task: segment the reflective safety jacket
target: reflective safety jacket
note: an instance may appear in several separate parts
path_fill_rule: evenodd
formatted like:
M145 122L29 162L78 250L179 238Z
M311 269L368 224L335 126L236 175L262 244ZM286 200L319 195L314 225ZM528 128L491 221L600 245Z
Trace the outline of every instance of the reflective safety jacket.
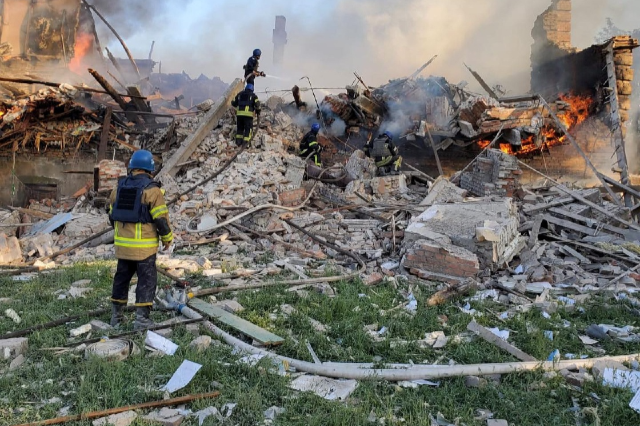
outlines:
M159 241L170 242L174 239L169 223L168 208L165 202L163 191L158 183L153 180L150 175L142 171L136 171L120 181L117 188L112 191L109 202L109 216L115 230L114 241L116 258L135 261L144 260L157 253Z
M256 113L260 115L261 108L261 104L258 98L252 90L245 90L239 93L236 97L231 103L232 106L236 108L236 116L253 117Z
M322 147L319 144L317 140L317 133L310 131L305 135L300 143L300 156L306 157L313 152L320 152Z

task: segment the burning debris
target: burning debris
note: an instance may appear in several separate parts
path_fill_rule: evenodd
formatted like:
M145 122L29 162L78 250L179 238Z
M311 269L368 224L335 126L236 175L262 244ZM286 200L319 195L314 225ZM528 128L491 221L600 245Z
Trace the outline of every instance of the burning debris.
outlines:
M443 77L419 77L431 60L413 74L378 87L368 86L360 76L342 94L326 96L315 112L304 103L296 86L292 105L277 96L265 100L246 143L235 146L237 110L229 106L244 85L239 78L229 85L201 76L151 74L155 61L101 59L88 71L95 81L60 84L17 76L0 78L7 93L0 103L0 153L12 159L10 179L24 190L19 202L11 188L12 205L0 213L0 274L22 280L59 265L114 259L114 233L105 210L108 197L128 171L125 160L138 149L151 150L159 167L156 177L162 184L175 245L158 255L158 273L175 283L158 291L155 304L179 313L162 332L168 336L174 323L201 322L210 332L247 355L233 360L251 369L262 357L261 374L287 375L291 369L347 380L350 394L359 379L385 379L410 387L440 385L425 379L543 369L598 367L580 359L573 367L554 350L547 364L508 342L509 330L484 328L475 322L477 301L492 300L491 317L504 322L536 309L547 320L598 295L611 294L637 308L640 252L640 192L631 184L624 150L632 76L630 59L638 40L620 36L580 52L570 47L569 0L555 0L534 28L532 94L508 97L469 68L487 94L472 93L464 82L452 85ZM445 335L444 331L422 330L412 342L395 337L394 327L379 323L357 326L371 342L397 349L410 344L415 352L426 349L440 357L430 366L393 364L377 356L372 364L323 363L306 340L313 363L279 356L300 343L291 330L283 338L241 317L246 301L202 299L206 296L277 286L288 287L304 300L311 290L327 298L345 297L334 283L354 280L365 290L380 286L395 296L390 308L373 307L367 314L384 321L401 314L403 322L439 305L450 304L470 318L469 334ZM32 37L45 37L41 49L51 49L72 73L86 69L98 41L91 26L93 6L69 0L56 2L34 14L40 33L29 30L26 55L35 54ZM125 355L110 362L124 362L141 351L121 335L76 342L81 334L97 331L101 337L111 326L94 321L71 330L72 340L54 351L56 356L107 351L114 345ZM464 365L440 356L449 342L466 342L477 336L527 364ZM399 141L404 155L419 166L381 177L379 165L359 148L382 132ZM61 172L81 176L62 190L55 181L25 178L16 157L75 160L74 169ZM593 324L580 337L592 354L605 354L598 341L638 342L632 328ZM27 343L10 339L79 319L71 317L17 332L0 341L11 370L22 367ZM303 136L317 119L323 125L317 141L323 148L320 161L308 162L298 147ZM602 184L588 189L556 180L571 160ZM616 154L618 178L600 171L588 146L594 140ZM308 317L310 326L336 354L343 342L329 325ZM93 292L88 279L56 291L58 300L87 297ZM186 360L171 380L188 387L201 366ZM172 351L154 350L152 356L179 356L178 345L157 333L144 340L168 345ZM264 321L306 314L284 304L266 315ZM181 408L153 418L177 422L193 413ZM589 376L584 372L561 372L571 385L581 386ZM579 80L557 72L593 62ZM79 31L66 34L65 18L76 9ZM527 333L552 341L557 330L535 330L527 323ZM205 335L189 346L204 353L214 341ZM202 410L231 417L235 404ZM282 49L287 38L281 19L274 40ZM249 344L214 326L209 319L254 342ZM439 175L435 180L423 162L435 159ZM485 386L487 380L466 376L467 386ZM588 133L592 122L612 140ZM23 321L14 309L4 311L15 324ZM49 25L61 31L59 39L46 31ZM12 43L2 43L0 49L11 56ZM450 331L445 314L436 321ZM560 75L554 85L542 74ZM325 378L302 376L303 380L322 382ZM1 66L14 66L18 58L12 58ZM575 152L571 158L563 157L568 147ZM46 43L60 43L61 53ZM557 163L560 174L547 171ZM189 280L198 274L198 286Z

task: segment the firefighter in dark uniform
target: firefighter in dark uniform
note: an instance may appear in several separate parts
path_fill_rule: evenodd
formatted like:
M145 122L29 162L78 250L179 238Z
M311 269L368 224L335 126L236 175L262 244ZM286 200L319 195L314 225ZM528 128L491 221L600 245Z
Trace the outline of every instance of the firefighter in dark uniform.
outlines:
M167 251L174 239L169 222L168 208L164 199L164 192L152 177L155 166L152 154L144 149L134 153L130 160L128 176L120 180L118 186L111 194L109 202L109 218L114 228L115 255L118 260L117 268L114 278L111 300L113 304L111 326L117 326L124 318L123 311L127 304L129 286L133 275L137 274L138 280L136 291L136 317L133 329L143 329L152 326L153 322L149 317L155 296L157 284L156 257L160 240Z
M310 131L305 135L300 143L300 149L299 156L305 159L309 159L313 160L314 164L319 167L322 167L322 163L321 161L320 154L322 150L322 146L318 143L317 138L320 128L320 124L314 123Z
M377 175L394 174L399 173L402 161L402 157L398 155L398 149L393 143L393 139L392 134L388 131L385 132L372 141L367 142L364 148L364 151L368 158L373 158L377 167Z
M247 84L245 90L239 93L231 103L232 106L236 108L237 127L236 140L236 145L241 146L242 144L250 141L253 133L253 123L254 115L260 116L261 110L261 104L258 98L254 93L254 88L253 84Z
M244 77L246 83L250 84L254 84L255 77L259 76L266 77L266 73L259 71L259 62L261 55L261 50L256 48L253 52L253 56L248 59L246 65L242 66L245 72Z

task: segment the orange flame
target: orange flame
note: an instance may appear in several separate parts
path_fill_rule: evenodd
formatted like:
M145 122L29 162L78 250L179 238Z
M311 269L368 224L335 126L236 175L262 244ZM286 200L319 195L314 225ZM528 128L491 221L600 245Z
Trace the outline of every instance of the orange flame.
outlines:
M560 119L567 128L570 129L583 122L589 117L590 111L593 101L592 97L584 96L579 96L561 95L560 100L569 104L570 108L566 113L559 116Z
M536 144L536 135L531 135L522 141L522 146L514 148L511 144L501 142L499 147L501 151L511 155L523 156L540 150L544 148L563 144L566 138L561 129L551 126L544 126L541 131ZM569 105L569 109L557 113L558 117L565 127L570 131L589 117L593 99L587 96L583 96L561 95L559 99ZM478 145L482 150L492 142L488 140L478 141Z
M84 69L86 68L83 64L83 60L90 50L93 44L94 40L94 36L90 34L84 33L78 33L76 38L75 51L74 58L70 61L69 66L70 70L77 74L81 74Z

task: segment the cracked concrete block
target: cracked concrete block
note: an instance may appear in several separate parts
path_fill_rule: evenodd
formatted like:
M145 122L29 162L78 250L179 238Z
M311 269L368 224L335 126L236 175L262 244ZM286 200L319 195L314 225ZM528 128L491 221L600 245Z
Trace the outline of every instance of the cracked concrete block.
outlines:
M26 354L28 347L28 338L13 338L9 339L0 340L0 354L5 360L10 359L22 354Z

